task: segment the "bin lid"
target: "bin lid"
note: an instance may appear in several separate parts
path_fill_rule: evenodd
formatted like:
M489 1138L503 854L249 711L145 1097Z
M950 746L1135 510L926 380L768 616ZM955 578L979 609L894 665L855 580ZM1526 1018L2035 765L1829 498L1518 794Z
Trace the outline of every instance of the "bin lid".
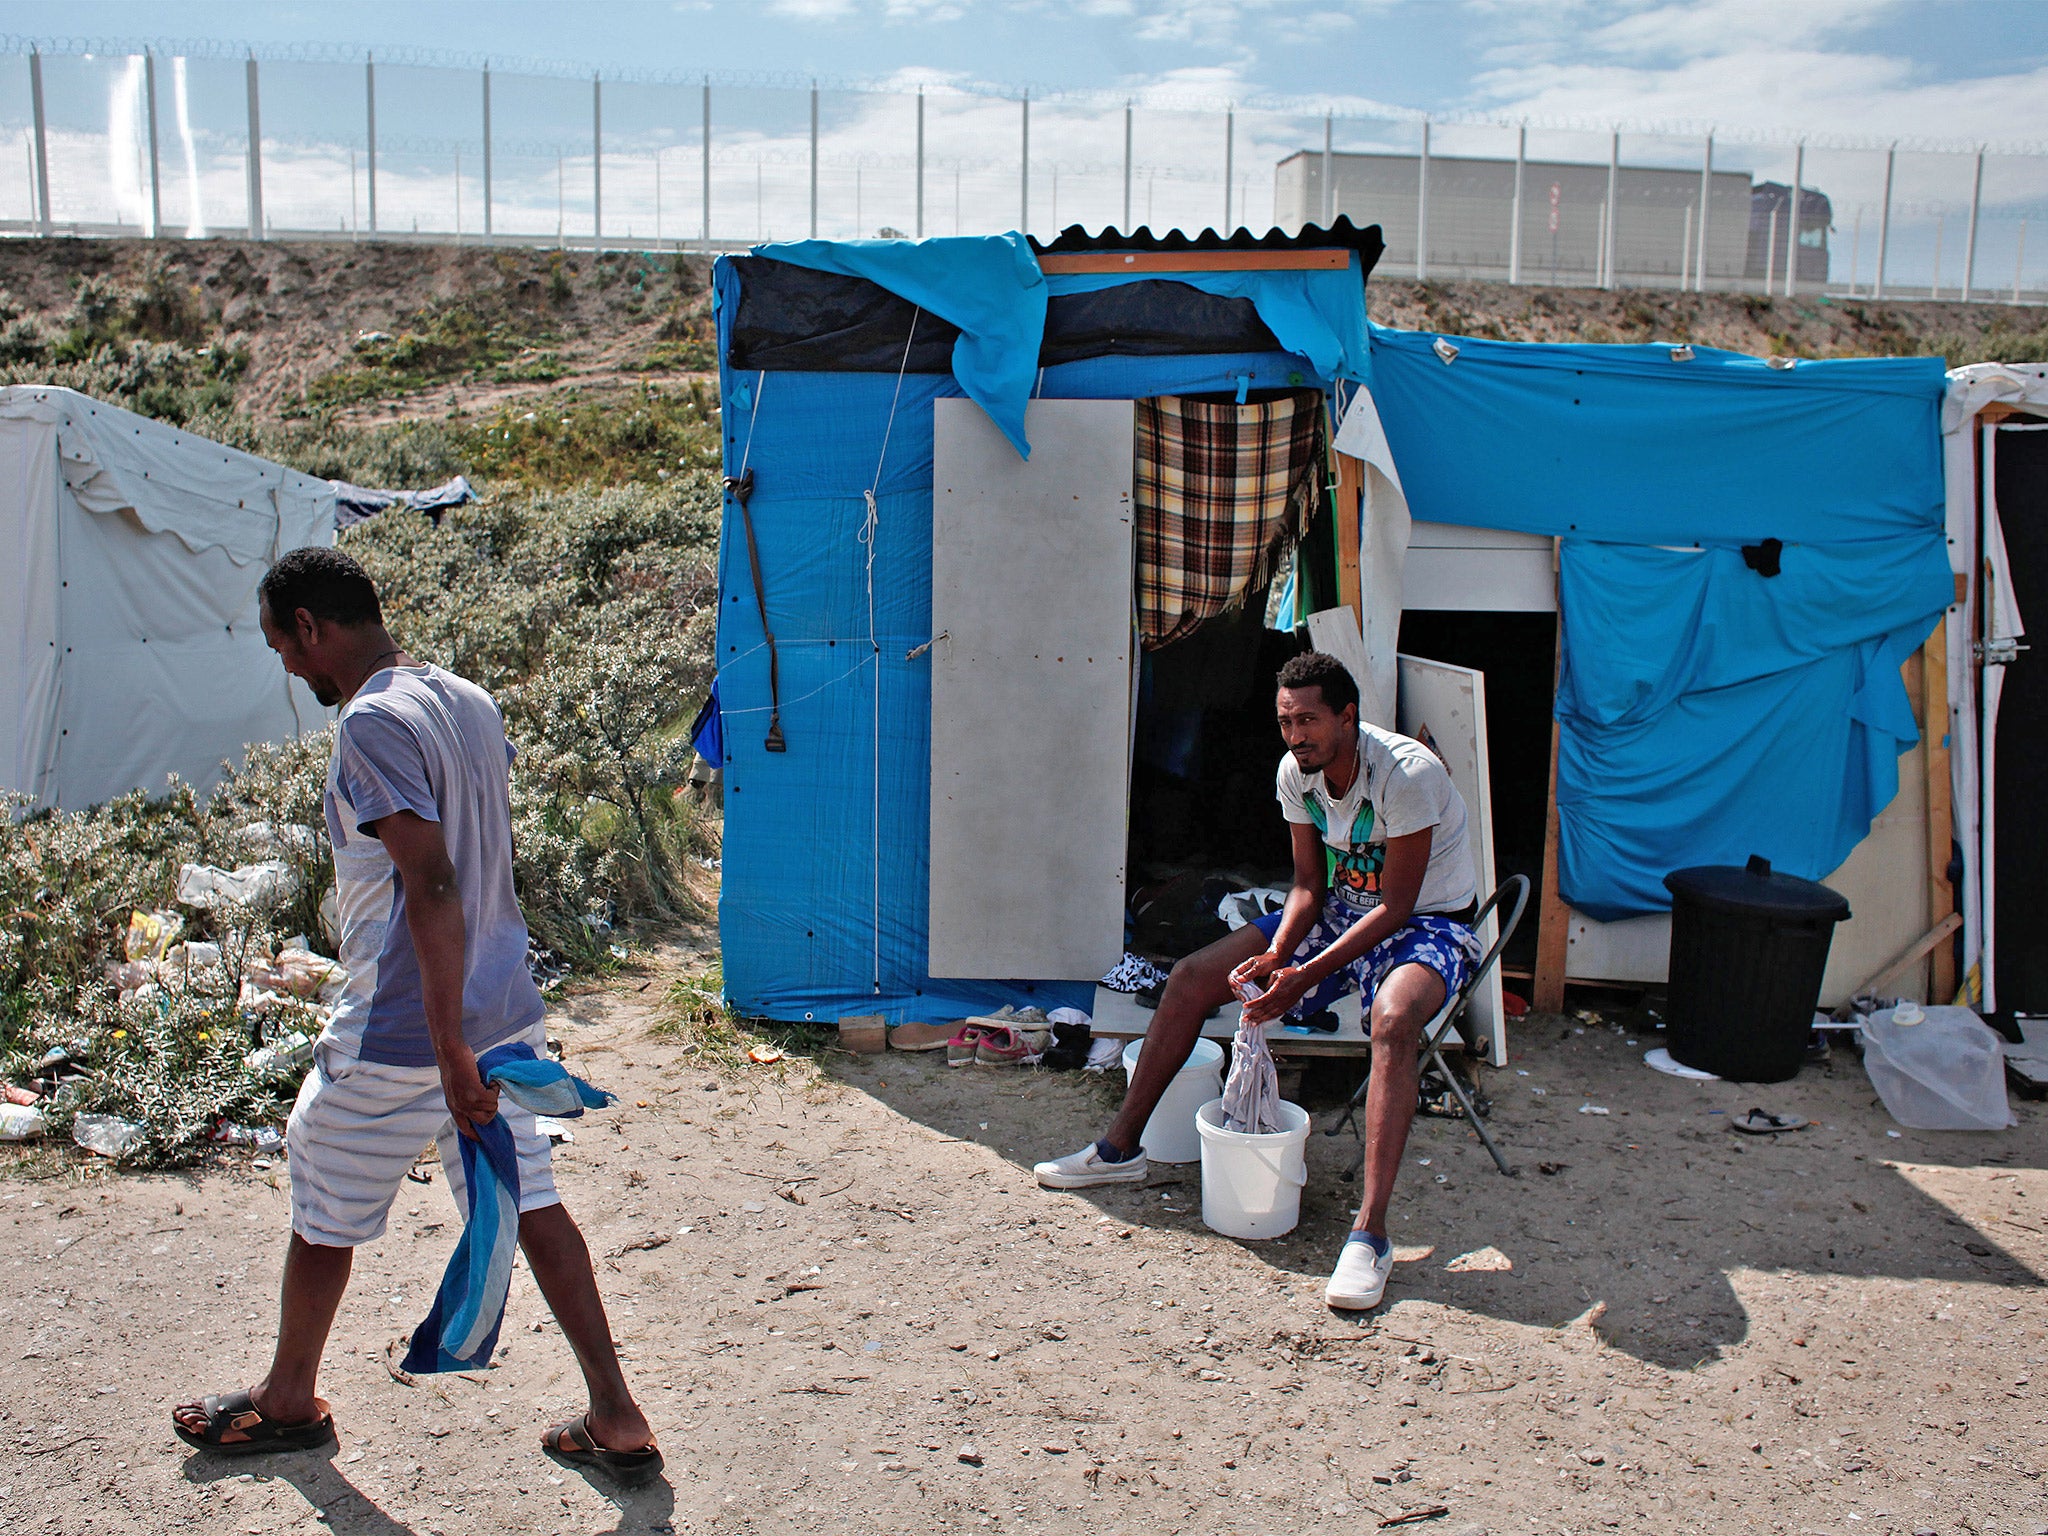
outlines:
M1851 915L1848 901L1838 893L1821 883L1772 871L1768 860L1752 854L1746 866L1721 865L1692 867L1672 872L1662 881L1668 890L1708 908L1750 914L1843 921Z

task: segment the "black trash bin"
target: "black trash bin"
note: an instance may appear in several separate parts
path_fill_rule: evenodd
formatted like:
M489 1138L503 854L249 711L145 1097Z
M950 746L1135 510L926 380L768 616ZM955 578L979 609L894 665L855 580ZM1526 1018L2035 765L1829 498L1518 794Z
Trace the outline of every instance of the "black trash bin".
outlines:
M1803 1061L1835 925L1851 915L1847 900L1821 883L1771 872L1768 860L1752 855L1746 867L1702 866L1672 872L1663 881L1673 898L1667 1015L1669 1053L1679 1063L1737 1081L1776 1082L1794 1077Z

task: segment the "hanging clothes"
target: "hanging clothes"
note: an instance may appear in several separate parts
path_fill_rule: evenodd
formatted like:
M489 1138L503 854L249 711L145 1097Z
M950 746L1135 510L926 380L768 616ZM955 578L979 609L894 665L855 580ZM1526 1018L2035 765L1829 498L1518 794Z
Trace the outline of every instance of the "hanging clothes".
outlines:
M1161 396L1136 402L1136 575L1141 643L1148 651L1173 643L1267 585L1309 524L1325 488L1324 409L1320 392L1300 391L1262 402L1240 404Z

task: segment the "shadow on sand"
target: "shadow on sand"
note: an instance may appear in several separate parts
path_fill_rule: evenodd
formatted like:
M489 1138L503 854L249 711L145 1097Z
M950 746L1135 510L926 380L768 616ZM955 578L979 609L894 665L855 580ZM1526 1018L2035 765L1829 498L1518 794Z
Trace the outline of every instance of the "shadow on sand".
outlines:
M1391 1235L1408 1262L1397 1263L1387 1303L1414 1299L1534 1327L1556 1327L1584 1317L1609 1346L1671 1370L1707 1364L1744 1340L1752 1323L1730 1277L1746 1271L1961 1282L2039 1290L2044 1278L1907 1177L1890 1159L1956 1167L2048 1165L2048 1118L2020 1105L2021 1127L2001 1135L1914 1133L1895 1141L1853 1055L1839 1050L1833 1063L1766 1090L1732 1084L1679 1084L1608 1056L1610 1116L1579 1116L1577 1089L1535 1098L1512 1072L1485 1072L1482 1085L1499 1100L1488 1123L1519 1173L1503 1178L1464 1122L1418 1117L1395 1198ZM834 1076L942 1134L984 1144L1021 1168L1071 1150L1099 1131L1123 1088L1120 1072L1093 1079L978 1069L948 1072L941 1057L827 1057ZM1299 1226L1288 1236L1243 1247L1282 1275L1318 1280L1325 1276L1357 1209L1358 1185L1339 1178L1356 1154L1354 1141L1324 1136L1361 1070L1357 1063L1313 1069L1302 1097L1315 1116ZM1147 1184L1075 1192L1110 1218L1220 1243L1200 1222L1200 1165L1154 1165ZM1806 1132L1753 1139L1728 1132L1728 1117L1760 1096L1817 1122ZM1550 1046L1532 1030L1520 1060L1551 1079L1574 1076L1573 1046ZM1446 1269L1451 1258L1490 1247L1510 1257L1511 1273Z

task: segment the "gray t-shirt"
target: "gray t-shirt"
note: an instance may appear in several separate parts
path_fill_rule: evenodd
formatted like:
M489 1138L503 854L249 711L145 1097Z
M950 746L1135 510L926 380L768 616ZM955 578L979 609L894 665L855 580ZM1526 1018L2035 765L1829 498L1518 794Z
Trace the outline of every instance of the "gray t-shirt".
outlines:
M497 706L483 689L435 665L384 669L372 675L340 712L327 781L324 811L335 857L341 936L339 960L350 976L326 1034L344 1053L393 1067L435 1065L424 1010L422 977L407 925L403 884L382 842L364 827L398 811L409 811L441 825L463 904L465 924L463 1038L478 1054L543 1018L545 1007L527 967L528 933L514 890L508 772L513 755Z
M1386 840L1433 828L1428 864L1414 910L1419 913L1455 912L1477 901L1476 869L1467 837L1467 809L1445 766L1432 750L1414 739L1361 723L1359 730L1360 770L1343 799L1333 798L1321 773L1304 774L1291 752L1283 757L1277 773L1277 796L1289 823L1315 825L1322 834L1327 856L1326 876L1330 892L1360 916L1379 905Z

